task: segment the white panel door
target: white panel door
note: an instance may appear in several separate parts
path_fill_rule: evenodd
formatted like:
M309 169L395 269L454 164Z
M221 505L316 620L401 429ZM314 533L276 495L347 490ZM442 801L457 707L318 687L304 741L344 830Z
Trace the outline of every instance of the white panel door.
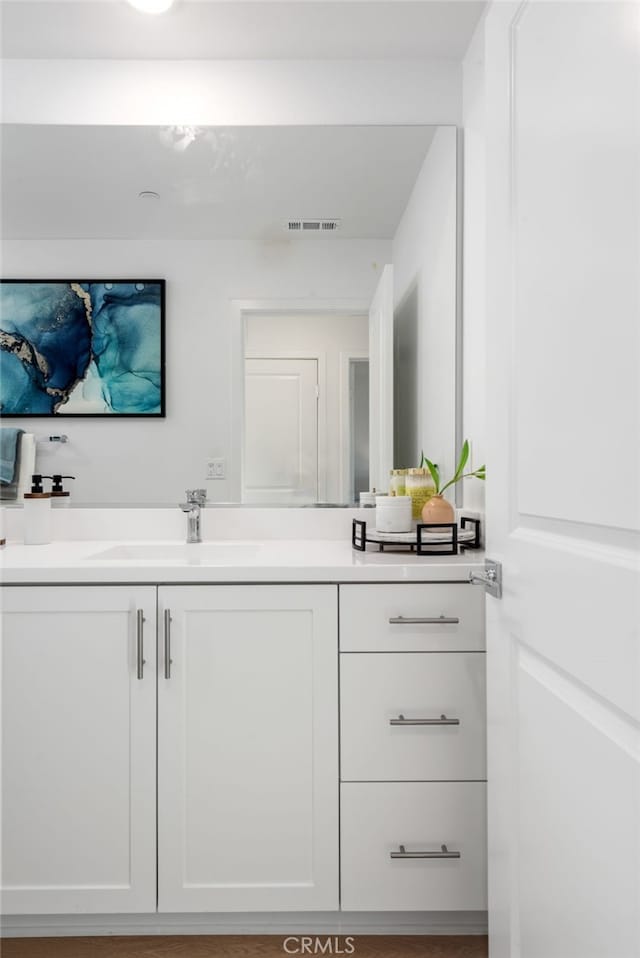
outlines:
M390 471L393 467L393 359L394 355L393 338L393 266L389 264L384 267L369 310L369 377L370 399L369 424L369 474L370 488L387 491Z
M246 358L245 363L245 406L242 498L244 502L265 503L305 503L318 501L318 364L316 359L280 358Z
M488 374L489 474L487 508L488 554L504 564L504 599L487 598L490 951L492 958L635 958L640 952L640 587L638 552L640 522L639 405L640 41L636 3L495 3L486 20L488 220Z
M160 588L159 598L163 622L170 614L170 652L163 641L159 694L159 910L165 912L194 911L331 910L338 907L338 802L337 589L329 586L197 586Z
M104 587L16 587L3 589L2 670L2 903L5 914L46 914L150 912L156 909L155 753L156 749L155 588ZM142 615L142 676L138 678L138 613Z

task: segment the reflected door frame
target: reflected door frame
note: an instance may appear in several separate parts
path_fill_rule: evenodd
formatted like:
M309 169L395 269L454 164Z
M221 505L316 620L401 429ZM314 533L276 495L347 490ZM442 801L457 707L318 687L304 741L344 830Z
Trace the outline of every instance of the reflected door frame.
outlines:
M232 300L231 373L231 432L229 474L230 501L240 502L242 495L244 422L245 418L244 399L245 355L246 327L246 318L258 316L280 316L288 314L368 315L370 304L367 300L333 299ZM318 446L319 460L318 493L320 501L326 500L327 483L326 466L319 461L326 460L327 443L326 374L326 361L323 356L311 355L309 351L277 351L284 358L309 358L318 360L318 380L320 392L318 407ZM254 351L250 358L258 358Z
M351 364L354 361L369 361L369 351L355 348L340 352L340 485L343 502L349 502L352 498L351 482L352 476L352 458L351 413L350 386Z
M321 351L301 350L286 350L279 349L270 351L268 356L264 351L246 350L243 359L295 360L309 360L317 362L317 385L318 391L317 414L317 494L319 502L326 499L327 489L327 450L328 436L326 406L326 353ZM242 446L241 499L244 488L244 442ZM244 408L244 389L243 392L243 436L245 419Z

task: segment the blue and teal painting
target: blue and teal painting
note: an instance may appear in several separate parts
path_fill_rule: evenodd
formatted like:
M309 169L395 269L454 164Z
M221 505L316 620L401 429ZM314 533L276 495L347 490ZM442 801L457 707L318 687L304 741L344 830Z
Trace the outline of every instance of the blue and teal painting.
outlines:
M92 415L105 416L164 416L164 281L5 281L0 281L0 416Z

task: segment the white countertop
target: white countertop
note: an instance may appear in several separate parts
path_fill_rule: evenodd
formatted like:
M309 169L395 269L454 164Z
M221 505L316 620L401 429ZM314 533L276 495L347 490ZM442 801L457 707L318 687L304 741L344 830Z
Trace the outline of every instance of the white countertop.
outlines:
M317 582L392 582L466 581L472 569L478 569L484 557L481 551L471 551L455 556L418 557L407 554L355 552L347 539L314 539L213 540L190 546L175 540L61 541L39 546L27 546L10 540L0 553L0 566L3 584L144 583Z

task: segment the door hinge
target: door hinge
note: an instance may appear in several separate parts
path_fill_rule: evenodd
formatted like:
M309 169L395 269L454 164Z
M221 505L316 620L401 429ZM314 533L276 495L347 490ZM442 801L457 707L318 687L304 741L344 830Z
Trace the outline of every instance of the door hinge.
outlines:
M473 584L480 584L485 586L485 591L492 596L498 599L502 598L502 566L500 562L486 558L484 564L485 569L484 573L471 572L469 576L469 581Z

